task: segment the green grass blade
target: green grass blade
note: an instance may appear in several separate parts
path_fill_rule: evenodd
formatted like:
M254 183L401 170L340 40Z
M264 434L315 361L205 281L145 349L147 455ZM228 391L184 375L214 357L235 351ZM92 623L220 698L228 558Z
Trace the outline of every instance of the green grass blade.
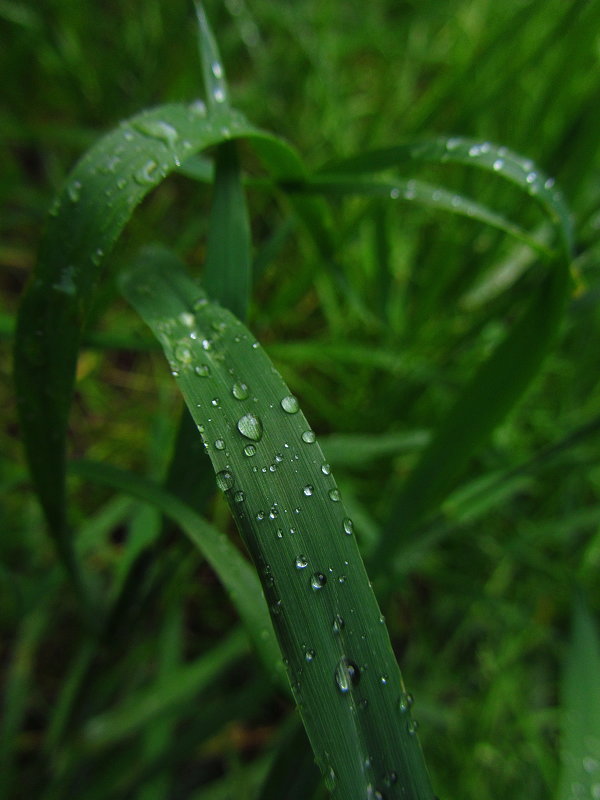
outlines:
M380 791L388 798L432 798L429 781L395 657L337 488L315 436L279 374L247 329L227 311L210 302L169 253L154 252L152 260L145 258L124 278L124 292L158 337L190 411L199 426L217 476L260 575L297 703L320 768L335 798L376 797Z
M214 193L209 227L206 259L203 271L203 283L208 294L241 319L246 319L251 289L250 226L240 172L239 162L235 142L227 142L219 146L216 157Z
M572 639L567 658L563 680L562 705L562 734L561 777L557 796L558 800L569 800L573 798L594 798L600 795L600 642L595 624L589 610L581 597L576 597L573 613Z
M197 0L194 2L198 24L198 42L203 72L204 81L209 107L213 113L229 109L229 94L223 64L216 41L209 24L202 3Z
M568 266L566 261L560 260L542 281L528 308L505 339L485 362L479 366L437 428L430 443L403 487L383 534L375 559L377 563L384 564L401 542L409 539L415 525L425 516L433 512L456 484L475 451L484 444L490 434L517 402L538 371L559 325L568 293Z
M527 244L535 250L547 256L552 255L545 243L539 241L526 231L505 217L472 199L438 186L417 179L388 181L368 181L355 178L342 179L338 178L313 179L295 187L296 191L327 196L347 196L356 195L375 198L379 197L412 203L449 212L482 222L500 230Z
M247 653L247 637L241 629L230 634L226 639L193 663L173 669L165 676L160 677L150 685L129 696L121 705L91 719L85 726L84 735L85 745L92 748L106 747L138 732L147 725L151 725L160 717L176 711L184 704L193 702L198 695L209 687L235 661Z
M321 171L326 174L350 173L355 174L378 172L409 162L458 163L471 166L491 172L517 185L544 207L558 230L561 245L569 254L573 247L572 225L569 211L561 192L556 188L554 179L547 175L529 159L523 157L502 146L463 137L439 137L432 139L422 139L402 145L371 151L333 163L327 164Z
M248 563L227 538L180 500L153 482L133 474L107 465L86 461L78 461L71 465L72 472L93 481L102 483L129 494L154 506L178 524L188 537L201 551L226 589L267 668L273 674L281 675L279 653L265 605L262 590L254 572Z

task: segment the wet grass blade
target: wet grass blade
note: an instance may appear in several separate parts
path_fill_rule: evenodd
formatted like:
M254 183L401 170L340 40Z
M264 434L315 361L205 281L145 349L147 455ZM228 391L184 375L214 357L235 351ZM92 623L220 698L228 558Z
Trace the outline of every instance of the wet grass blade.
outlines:
M594 621L587 606L579 595L574 603L572 637L563 679L562 706L562 754L561 777L557 800L568 800L572 798L596 798L600 793L600 643Z
M124 293L158 337L187 404L199 427L216 473L217 484L224 492L261 579L299 710L326 783L336 798L378 797L378 791L388 798L433 798L403 683L381 614L370 586L340 494L312 430L274 367L247 329L228 312L209 300L170 253L154 250L151 260L144 256L123 281Z

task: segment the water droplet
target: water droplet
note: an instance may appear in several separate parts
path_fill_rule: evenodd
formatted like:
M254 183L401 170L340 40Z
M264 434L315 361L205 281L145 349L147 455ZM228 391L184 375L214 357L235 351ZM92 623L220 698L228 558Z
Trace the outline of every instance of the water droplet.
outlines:
M306 485L303 489L303 494L308 497L308 496L312 496L314 492L314 487L311 485Z
M250 413L245 415L238 420L237 427L240 433L247 438L257 441L261 439L263 432L263 427L260 418L255 415Z
M333 622L332 629L335 634L340 634L345 626L345 622L341 615L337 614L334 618Z
M262 511L257 512L256 517L257 521L263 521L265 517L265 512L261 510Z
M390 190L390 198L393 199L398 199L400 195L400 190L396 187L395 187Z
M468 153L469 157L475 157L480 155L481 151L481 149L479 145L473 145L469 148Z
M244 383L240 382L236 382L232 388L232 394L235 399L242 400L247 399L249 395L249 390L248 386Z
M276 519L279 515L279 510L277 504L273 504L270 510L269 515L270 519L272 520Z
M201 377L208 377L210 374L210 369L207 365L203 364L204 365L198 365L194 367L195 374Z
M401 713L407 713L413 705L414 700L411 694L406 692L402 692L399 699L399 709Z
M532 184L536 181L537 177L537 173L533 172L529 172L526 177L526 180L527 184Z
M397 783L398 777L397 773L394 771L390 771L385 774L383 780L385 785L389 788Z
M500 158L499 158L494 161L492 166L495 171L500 171L504 166L504 160Z
M308 430L303 432L301 437L304 442L310 444L315 442L316 440L316 436L313 430Z
M334 489L329 490L328 495L331 500L335 502L341 501L340 500L340 493L338 489L336 488L332 488Z
M196 100L190 104L189 108L192 113L197 116L206 116L206 112L207 112L205 103L201 100Z
M281 406L284 411L290 414L297 413L299 409L299 405L297 399L293 395L288 395L281 400Z
M359 703L359 708L364 711L368 706L368 702L367 698L362 698Z
M234 483L234 478L231 472L227 470L223 470L218 472L216 476L217 485L222 491L226 491L232 488Z
M294 563L295 563L295 567L298 569L303 569L307 567L308 563L308 562L307 558L303 555L298 555L300 556L297 556Z
M315 656L316 655L314 650L310 649L307 649L305 653L305 659L307 662L311 662L314 660Z
M412 736L416 734L419 726L417 720L415 720L411 719L407 721L406 728L408 734Z
M237 491L236 491L234 495L234 499L236 503L240 503L244 502L245 498L245 494L243 491L239 490Z
M354 528L353 520L347 517L343 519L343 528L344 532L348 535L352 535Z
M336 782L336 774L333 768L331 766L325 773L324 777L324 781L326 789L330 792L335 788Z
M380 678L380 681L382 685L386 685L388 683L388 679L389 679L387 674L382 674Z
M134 174L135 181L142 186L153 185L155 181L153 174L156 170L157 166L156 161L150 160L145 163L146 164Z
M175 349L174 354L176 359L181 363L185 365L190 363L192 360L192 354L190 349L185 345L178 345Z
M585 771L590 774L600 770L600 762L598 759L588 756L583 758L583 767Z
M140 119L131 124L144 135L157 139L170 147L174 146L179 137L178 131L170 124L161 120L145 119Z
M211 400L211 405L214 407L219 407L220 402L219 398L216 397Z
M446 145L447 150L451 151L454 150L459 147L461 142L459 138L451 138L447 140Z
M327 583L327 579L325 575L321 572L317 572L312 575L311 580L311 585L314 590L318 590L324 587Z
M256 452L256 448L255 446L251 444L247 444L244 448L244 454L249 457L250 457L254 456Z
M279 539L282 539L283 537L283 532L281 529L277 529L276 533L276 537Z
M326 475L330 475L331 473L331 468L329 464L325 463L321 466L321 470L322 474Z
M213 96L214 100L218 103L223 103L225 99L225 94L223 89L219 86L213 90Z
M225 443L223 439L218 439L214 441L214 446L216 449L221 451L225 449Z
M67 191L69 198L73 204L79 202L82 185L80 181L73 181L68 187Z
M283 455L279 453L275 455L274 459L276 463L279 463L283 462Z
M351 688L357 686L360 680L360 671L357 665L348 658L343 657L337 665L334 676L336 684L340 692L345 693L349 692Z
M547 190L551 189L555 184L555 179L551 177L546 180L544 184L544 188Z
M214 77L218 79L222 78L223 74L222 66L219 62L215 61L211 64L211 70Z
M194 311L198 311L202 309L206 306L208 305L208 299L205 297L199 297L193 302L192 307Z

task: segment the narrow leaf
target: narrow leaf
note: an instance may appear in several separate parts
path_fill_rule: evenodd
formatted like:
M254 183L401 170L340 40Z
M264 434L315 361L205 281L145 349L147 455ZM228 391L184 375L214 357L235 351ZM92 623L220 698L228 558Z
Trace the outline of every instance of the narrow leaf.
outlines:
M190 411L199 426L217 476L217 484L224 491L246 545L259 572L298 707L322 773L334 797L362 799L384 793L387 798L432 798L430 785L402 681L386 629L369 582L339 492L315 436L279 374L247 329L228 312L210 301L169 253L154 252L152 259L143 258L124 280L124 292L158 337Z

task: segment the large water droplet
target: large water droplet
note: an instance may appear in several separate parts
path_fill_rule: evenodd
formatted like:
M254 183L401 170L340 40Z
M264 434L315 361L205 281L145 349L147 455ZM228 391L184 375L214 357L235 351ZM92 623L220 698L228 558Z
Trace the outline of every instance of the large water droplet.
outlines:
M290 414L297 413L299 409L299 405L297 399L293 395L288 395L281 400L281 406L284 411Z
M163 142L169 147L173 147L177 141L179 137L178 131L173 126L166 122L161 120L146 119L142 119L131 123L135 128L145 135Z
M308 562L307 558L303 555L298 555L300 556L297 556L294 563L296 568L299 569L303 569L307 567L308 563Z
M315 442L316 440L316 436L313 430L308 430L303 432L301 437L304 442L310 444Z
M312 575L311 580L311 585L314 590L318 590L324 587L327 583L327 579L325 575L321 572L317 572Z
M343 657L339 662L336 668L334 676L336 684L340 692L345 693L349 692L351 688L357 686L360 680L360 671L357 665L348 658Z
M225 449L225 444L224 440L219 438L215 440L214 445L215 449L216 449L221 451Z
M245 415L238 420L237 427L240 433L244 436L254 441L257 441L261 439L263 432L263 426L260 418L251 413Z
M249 395L249 388L245 383L241 382L236 382L232 388L232 394L235 399L242 400L247 399Z
M226 470L222 470L216 474L216 479L218 487L223 491L226 491L232 488L234 483L234 479L233 475L230 471Z

